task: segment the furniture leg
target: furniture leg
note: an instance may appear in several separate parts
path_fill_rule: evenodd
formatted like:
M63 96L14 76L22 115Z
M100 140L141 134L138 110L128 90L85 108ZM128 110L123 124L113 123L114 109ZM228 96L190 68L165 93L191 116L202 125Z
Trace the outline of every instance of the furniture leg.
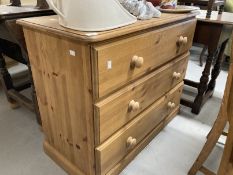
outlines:
M203 60L206 50L207 52L208 47L206 46L204 46L201 53L200 58L200 65L202 68L203 64Z
M208 5L206 18L210 18L212 13L214 2L216 0L209 0Z
M207 91L213 92L215 88L216 82L216 80L220 73L221 69L221 65L224 57L224 53L226 46L228 42L228 39L222 43L219 54L218 55L217 59L211 74L212 77L209 83Z
M220 111L218 116L210 133L209 133L207 141L197 159L190 170L188 174L193 175L197 173L197 171L201 171L205 174L211 174L215 175L215 174L203 166L204 163L207 158L212 151L219 138L222 134L227 123L228 121L229 123L229 132L227 135L227 140L225 146L224 151L220 165L217 175L232 175L233 173L233 140L233 124L232 120L233 114L232 110L233 104L233 93L232 95L233 89L233 65L231 62L225 90L224 92L224 96L221 105Z
M193 113L198 114L200 111L201 107L203 103L203 99L206 91L208 87L208 83L209 79L210 71L212 63L215 53L215 49L210 49L209 47L209 54L207 58L206 64L204 70L202 74L202 77L200 79L200 83L198 87L198 93L194 101L193 107L192 110Z
M8 102L10 103L12 108L16 108L19 107L18 103L14 100L8 95L8 90L15 88L13 86L12 79L6 67L5 59L4 58L2 54L0 52L0 77L3 88L3 89L5 92Z
M10 6L19 6L20 8L21 4L21 0L10 0Z
M222 14L224 10L224 5L221 5L219 8L219 13L217 14Z
M46 1L47 0L37 0L37 3L36 8L41 9L48 9L49 7L49 6Z
M224 110L223 112L222 108L217 119L216 120L212 129L204 146L197 159L188 173L188 175L196 175L196 174L199 170L202 171L206 170L206 168L202 166L207 159L218 141L219 137L221 136L222 132L224 129L226 125L228 120L227 119L227 115L226 117Z

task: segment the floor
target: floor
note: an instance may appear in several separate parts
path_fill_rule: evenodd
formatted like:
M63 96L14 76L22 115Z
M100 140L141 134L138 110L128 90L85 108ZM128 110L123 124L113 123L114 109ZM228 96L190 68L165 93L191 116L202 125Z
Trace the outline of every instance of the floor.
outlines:
M199 115L194 115L190 113L190 109L182 106L180 114L133 160L120 175L186 175L199 153L206 140L206 137L217 115L223 93L227 75L227 71L222 71L218 80L216 90L213 97L208 101ZM0 175L66 175L66 173L51 160L45 154L42 149L43 134L36 123L34 114L23 108L12 110L7 102L1 88L0 90ZM187 77L194 80L198 80L201 74L202 69L199 65L198 58L199 49L193 49L187 73ZM215 171L217 170L223 150L223 146L219 143L206 163L206 166ZM191 95L186 90L184 96ZM225 138L221 138L220 142L224 142Z

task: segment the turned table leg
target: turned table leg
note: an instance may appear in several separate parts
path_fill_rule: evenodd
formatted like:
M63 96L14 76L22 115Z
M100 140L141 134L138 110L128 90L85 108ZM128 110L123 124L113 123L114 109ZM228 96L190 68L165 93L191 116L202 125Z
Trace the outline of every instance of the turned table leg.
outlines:
M16 6L20 7L21 5L21 0L10 0L10 6Z
M209 54L207 58L206 63L204 70L200 79L200 82L198 88L198 94L195 99L194 102L192 109L192 113L198 114L199 113L202 106L205 93L208 88L209 77L212 63L215 54L215 50L217 49L213 49L209 48Z
M210 18L212 13L214 2L216 0L209 0L208 2L208 6L207 11L206 18Z
M224 53L226 46L228 42L228 40L227 40L223 42L221 46L220 51L217 58L216 62L212 71L211 78L210 82L209 83L207 91L210 91L212 94L215 88L216 82L216 80L220 73L221 69L221 65L224 57Z
M219 7L219 11L218 14L222 14L224 10L224 5L222 5Z
M8 95L8 90L13 89L14 87L12 81L12 79L6 67L6 63L4 58L2 54L0 52L0 77L4 92L5 92L8 102L10 103L12 108L16 108L19 107L18 103L14 100Z
M200 58L200 64L201 68L203 65L203 61L205 54L208 49L208 46L204 46L201 53Z
M41 9L48 9L49 7L49 6L46 1L47 0L37 0L37 3L36 8Z

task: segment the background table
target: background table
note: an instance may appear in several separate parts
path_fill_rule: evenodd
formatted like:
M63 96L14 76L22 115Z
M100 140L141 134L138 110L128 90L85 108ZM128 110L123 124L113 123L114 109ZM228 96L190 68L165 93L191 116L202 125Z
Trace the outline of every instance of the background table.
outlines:
M206 16L207 18L211 17L212 11L212 10L216 10L219 9L219 14L222 14L224 7L224 5L226 0L178 0L179 4L187 5L191 5L198 6L202 9L207 10Z
M201 9L201 13L197 17L198 20L194 38L194 42L208 46L208 55L205 67L199 82L194 82L190 80L185 79L185 84L194 87L198 89L198 93L194 101L195 102L185 99L181 99L181 104L192 108L192 112L196 114L200 112L201 108L208 98L212 96L214 91L216 80L220 72L221 65L223 58L225 48L230 35L226 35L226 32L230 34L233 28L233 13L229 13L225 12L219 16L217 11L213 11L211 18L206 18L206 11ZM211 72L211 66L215 57L216 57L216 61L214 67ZM211 73L211 81L209 79L210 73Z
M16 20L20 18L24 18L37 16L52 15L55 13L51 10L47 9L38 9L32 6L17 7L1 5L0 8L0 77L3 88L6 94L8 100L13 108L20 104L25 106L31 110L36 112L37 116L37 119L39 123L41 122L39 114L37 107L37 103L31 74L30 65L28 61L27 51L24 39L22 28L18 25L16 25ZM8 71L6 67L5 58L4 60L3 54L23 64L28 65L29 69L29 81L16 85L15 86L13 82L11 76ZM29 99L21 94L20 92L32 85L34 103Z

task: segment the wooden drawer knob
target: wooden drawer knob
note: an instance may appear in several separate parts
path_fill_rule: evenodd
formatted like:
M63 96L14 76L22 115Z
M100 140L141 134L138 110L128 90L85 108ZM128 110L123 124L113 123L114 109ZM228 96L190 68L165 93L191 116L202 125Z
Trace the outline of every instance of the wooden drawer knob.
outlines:
M174 72L173 74L173 78L178 79L182 78L181 77L181 73Z
M127 140L127 147L130 148L134 148L132 147L136 146L137 142L137 139L132 137L129 137Z
M176 107L175 103L169 102L168 105L168 107L172 109Z
M133 100L131 101L130 101L129 105L129 109L133 111L135 111L139 109L140 107L140 103Z
M133 56L131 63L133 65L130 65L137 68L141 68L144 62L144 61L143 57L135 56Z
M179 40L178 41L179 45L186 45L188 42L188 38L186 37L180 36Z

